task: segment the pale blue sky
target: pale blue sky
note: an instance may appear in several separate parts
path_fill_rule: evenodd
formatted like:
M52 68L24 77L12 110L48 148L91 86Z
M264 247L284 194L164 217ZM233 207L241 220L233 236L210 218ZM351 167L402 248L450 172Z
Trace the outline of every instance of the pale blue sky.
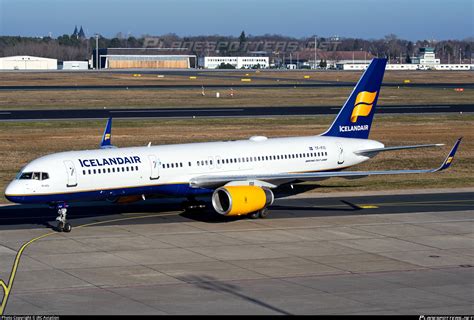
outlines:
M243 29L248 34L259 35L267 33L301 37L314 35L325 36L337 35L345 37L372 38L380 38L392 32L402 38L411 40L424 39L462 39L473 36L474 5L472 0L341 0L145 0L0 0L0 35L44 36L51 32L54 37L67 33L72 33L75 25L83 25L88 36L98 32L107 37L113 37L119 32L139 36L144 34L157 35L168 33L175 33L182 36L189 35L204 35L217 34L238 36Z

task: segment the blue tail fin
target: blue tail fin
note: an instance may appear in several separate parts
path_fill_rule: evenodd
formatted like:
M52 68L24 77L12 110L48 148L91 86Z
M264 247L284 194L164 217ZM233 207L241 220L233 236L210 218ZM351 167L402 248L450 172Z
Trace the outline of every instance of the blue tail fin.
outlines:
M113 147L111 144L111 138L112 122L112 118L109 118L106 125L103 135L102 140L100 146L102 148L109 148Z
M360 79L331 126L326 132L321 135L326 136L333 136L338 137L368 139L372 122L385 69L387 59L373 59L369 66Z

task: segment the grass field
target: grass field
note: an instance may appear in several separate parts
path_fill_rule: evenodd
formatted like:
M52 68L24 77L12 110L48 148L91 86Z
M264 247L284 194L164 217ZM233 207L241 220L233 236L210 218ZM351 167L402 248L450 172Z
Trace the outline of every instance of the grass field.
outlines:
M217 84L222 85L234 85L241 82L242 78L252 78L252 83L263 84L327 82L357 82L363 71L273 71L269 70L225 71L219 72L199 71L192 73L195 79L190 79L191 73L187 73L170 75L165 72L160 75L160 71L153 71L153 74L141 73L137 71L133 73L105 72L2 72L0 86L52 85L158 85L196 84L201 85ZM389 83L398 83L402 84L405 80L409 80L413 83L473 83L473 71L385 71L384 82Z
M371 177L358 180L350 180L332 179L321 183L322 187L312 192L408 189L415 188L440 188L473 187L474 183L472 168L474 161L474 115L430 115L408 116L387 116L377 115L370 138L384 142L386 146L426 143L445 143L446 147L408 151L387 152L362 165L355 167L354 170L366 170L438 167L456 139L461 136L465 137L452 167L447 171L435 174ZM245 139L253 135L265 135L271 137L306 135L313 135L323 132L331 122L333 117L323 116L319 117L291 118L245 119L143 120L115 120L114 125L113 143L120 147L144 145L151 141L153 145L190 142L236 139ZM45 121L43 122L3 122L0 127L0 188L2 194L7 184L24 165L33 159L46 154L68 150L92 149L98 146L105 121ZM0 202L8 201L0 196Z
M234 106L341 106L353 89L348 87L340 88L316 88L248 89L241 89L233 90L233 97L229 96L231 92L228 88L224 90L205 90L205 96L202 96L201 89L186 89L174 90L170 89L146 90L120 90L40 91L0 91L0 110L25 109L47 109L102 108L106 107L123 108L191 107L198 106L215 107ZM455 104L472 103L474 99L474 89L467 89L463 92L457 92L452 89L430 88L384 87L381 91L379 103L384 105L441 104ZM220 93L220 98L216 99L216 92Z

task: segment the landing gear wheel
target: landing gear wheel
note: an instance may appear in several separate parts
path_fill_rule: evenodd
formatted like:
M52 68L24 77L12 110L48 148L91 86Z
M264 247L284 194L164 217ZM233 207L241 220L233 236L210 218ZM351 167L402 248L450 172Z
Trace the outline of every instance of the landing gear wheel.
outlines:
M259 218L264 219L268 216L269 213L267 208L264 208L260 210L259 213Z
M65 223L63 228L63 232L69 233L70 231L71 233L72 227L70 223L69 223Z
M64 226L65 226L64 222L60 221L61 222L58 222L57 229L60 233L61 232L64 230Z
M247 215L251 219L266 218L268 215L268 209L266 208L264 208L258 211L253 212Z
M58 221L57 230L60 232L69 232L72 230L72 226L68 223L66 218L67 212L67 205L63 203L56 205L58 216L55 221Z
M248 215L249 218L252 219L258 219L260 216L259 211L254 211L256 212L253 212L249 214Z

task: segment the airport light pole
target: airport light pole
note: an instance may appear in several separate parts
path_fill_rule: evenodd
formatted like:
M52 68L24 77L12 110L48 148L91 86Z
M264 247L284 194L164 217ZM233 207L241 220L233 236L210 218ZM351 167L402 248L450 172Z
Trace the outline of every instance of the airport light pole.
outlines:
M314 69L317 69L317 36L315 36L315 43L314 58Z
M98 46L99 34L95 34L96 42L96 70L99 70L99 62L98 58L99 60Z

